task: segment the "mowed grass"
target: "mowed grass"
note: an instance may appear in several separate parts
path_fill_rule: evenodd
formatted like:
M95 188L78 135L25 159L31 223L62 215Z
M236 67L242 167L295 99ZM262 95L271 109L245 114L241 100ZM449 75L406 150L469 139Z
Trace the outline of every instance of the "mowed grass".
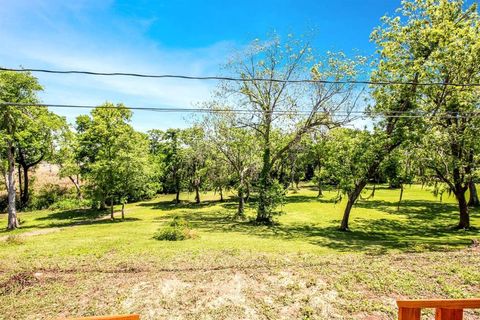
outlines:
M14 232L1 231L0 236L27 233L61 227L61 231L24 238L24 243L13 252L6 245L0 248L0 253L12 259L41 258L88 255L101 256L113 250L119 254L144 254L161 256L183 250L249 250L267 252L331 253L336 252L427 250L466 247L472 239L478 236L478 230L458 231L452 228L458 221L457 207L453 197L444 197L442 204L430 191L413 186L406 188L400 210L396 211L399 191L378 187L373 199L359 201L352 211L350 226L353 231L345 233L337 231L344 207L344 201L334 204L335 192L325 192L324 197L317 199L314 188L305 187L299 193L290 193L282 209L284 213L277 218L278 224L272 227L252 225L248 222L238 222L231 219L236 210L234 199L221 203L213 193L202 194L202 204L193 204L193 194L182 194L182 203L176 206L172 201L173 195L164 195L150 201L127 205L125 221L118 220L111 222L108 218L108 212L95 212L88 210L78 210L54 212L45 211L21 213L22 228ZM155 241L152 237L157 229L169 223L176 216L183 217L199 235L198 239L179 242L169 242ZM477 210L472 210L472 226L480 226L480 218ZM255 213L255 204L251 203L247 214L253 218ZM2 215L0 225L6 225L6 216ZM366 189L364 197L370 193Z
M480 237L479 229L453 230L459 218L454 198L445 196L442 203L428 190L416 185L406 188L401 206L397 211L399 191L378 186L374 198L359 201L351 213L350 232L337 231L346 201L334 203L336 192L328 191L318 200L315 188L306 185L297 193L290 193L275 226L262 226L231 220L237 206L233 197L222 203L214 193L202 194L202 204L193 204L193 194L182 194L182 204L174 205L172 195L162 195L154 200L126 205L126 221L110 221L106 212L96 212L89 210L21 212L22 228L13 232L0 231L0 282L4 288L0 293L0 318L31 319L127 312L140 312L144 319L175 318L241 318L264 319L273 318L358 319L374 316L378 319L393 319L395 315L394 299L401 297L471 297L480 293L480 259L478 250L468 248L472 240ZM182 216L199 236L195 239L175 242L154 240L153 235L158 229L168 224L176 216ZM480 227L479 210L471 210L471 224ZM246 211L252 219L255 214L255 204L251 203ZM6 225L6 216L1 215L0 225ZM365 190L364 197L370 195L370 190ZM472 320L479 315L472 313Z

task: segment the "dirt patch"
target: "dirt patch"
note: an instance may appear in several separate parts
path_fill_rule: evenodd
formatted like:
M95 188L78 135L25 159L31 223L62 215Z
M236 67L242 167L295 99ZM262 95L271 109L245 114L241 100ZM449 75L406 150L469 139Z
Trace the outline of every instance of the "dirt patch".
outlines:
M17 294L21 291L26 288L31 287L38 283L40 279L34 274L26 272L21 272L11 276L10 278L0 284L0 295Z

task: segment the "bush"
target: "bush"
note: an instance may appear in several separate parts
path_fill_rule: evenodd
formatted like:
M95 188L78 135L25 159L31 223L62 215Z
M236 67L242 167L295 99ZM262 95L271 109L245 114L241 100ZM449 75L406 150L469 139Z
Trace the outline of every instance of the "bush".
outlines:
M183 229L175 227L171 227L170 226L160 229L154 236L155 240L176 241L186 240L186 235Z
M40 190L36 193L32 188L30 196L30 200L27 206L28 209L32 210L36 210L47 209L55 203L65 198L66 194L68 193L68 189L55 184L47 184Z
M89 200L82 199L82 200L78 199L66 198L58 201L53 204L49 207L49 209L54 210L70 210L84 208L89 208L92 206L92 202Z
M189 239L197 238L198 236L195 231L190 229L187 222L183 219L177 216L175 216L168 226L161 228L155 233L153 238L157 240L168 241L179 241Z

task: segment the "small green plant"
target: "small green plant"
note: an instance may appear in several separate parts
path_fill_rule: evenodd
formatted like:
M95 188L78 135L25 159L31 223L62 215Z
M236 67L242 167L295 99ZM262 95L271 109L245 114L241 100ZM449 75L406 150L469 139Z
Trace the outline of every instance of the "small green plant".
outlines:
M49 209L54 210L70 210L82 208L88 208L92 206L91 201L86 199L82 200L78 199L65 198L58 201L52 204L49 208Z
M197 238L198 236L195 231L189 228L188 223L182 218L175 216L168 226L161 228L155 233L153 238L157 240L168 241L178 241Z

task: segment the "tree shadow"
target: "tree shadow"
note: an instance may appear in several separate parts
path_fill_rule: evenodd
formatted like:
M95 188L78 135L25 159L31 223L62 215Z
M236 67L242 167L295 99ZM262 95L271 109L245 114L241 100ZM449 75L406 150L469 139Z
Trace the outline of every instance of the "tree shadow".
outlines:
M380 210L393 215L401 215L413 219L430 220L428 221L455 217L458 212L458 205L451 203L444 203L422 200L402 200L399 210L397 210L398 202L390 202L382 200L377 200L372 199L368 200L364 200L358 201L355 205L355 207ZM475 213L476 210L471 209L471 213Z
M218 204L227 203L228 200L225 201L217 200L202 201L198 204L192 201L180 201L177 205L174 201L166 200L155 202L141 203L137 206L144 207L148 207L155 210L159 210L168 211L180 209L192 209L207 208Z
M78 209L76 210L69 210L53 212L46 216L33 219L39 221L44 221L55 220L50 223L42 226L33 226L31 227L38 228L69 227L74 226L86 225L101 224L111 224L116 223L138 221L142 219L127 216L124 220L119 219L117 212L117 217L113 220L110 219L110 213L104 210L86 209Z
M285 205L286 204L288 204L293 203L291 204L300 203L311 203L315 202L326 203L335 203L336 201L336 197L328 198L326 196L318 197L314 196L296 195L290 195L286 197Z
M465 247L469 244L469 240L460 236L470 235L477 238L480 234L479 230L457 230L453 228L457 218L457 208L455 204L438 203L419 200L407 200L403 202L400 212L396 210L396 203L379 200L358 201L357 207L380 210L388 214L399 215L398 219L387 218L371 219L352 217L351 224L354 228L351 232L343 232L338 230L339 220L330 220L328 226L318 226L304 223L290 224L276 224L272 226L259 226L247 221L236 221L232 219L236 208L236 202L224 202L221 207L232 213L229 215L223 209L204 211L187 210L181 213L172 213L158 217L157 221L168 221L179 215L189 222L191 227L202 232L240 233L255 237L273 239L305 241L316 246L329 248L342 252L359 252L381 254L391 250L395 250L403 252L422 251L443 251ZM317 198L298 195L292 195L287 198L287 203L305 203L318 201ZM188 209L196 208L188 205Z
M54 220L78 220L76 221L87 220L97 219L110 214L106 210L84 209L76 209L72 210L69 210L53 212L43 217L39 217L35 219L39 221L56 219Z

